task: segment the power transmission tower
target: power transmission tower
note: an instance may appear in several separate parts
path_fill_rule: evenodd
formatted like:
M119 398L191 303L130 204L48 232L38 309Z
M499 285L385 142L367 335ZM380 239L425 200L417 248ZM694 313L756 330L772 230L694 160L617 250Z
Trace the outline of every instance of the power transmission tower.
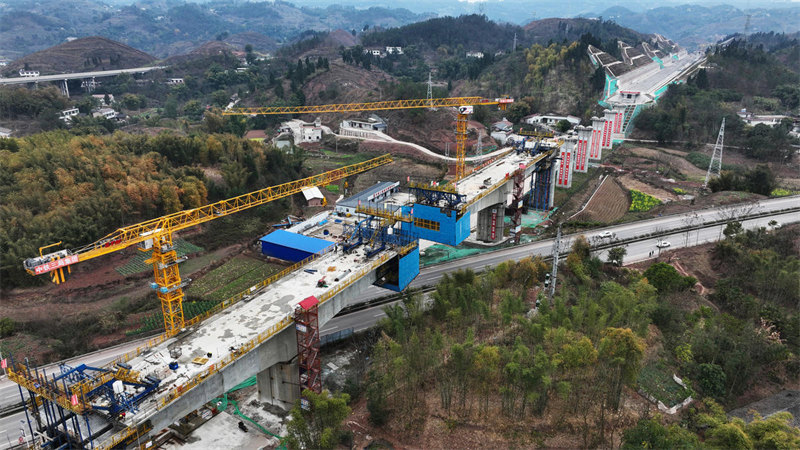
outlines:
M480 155L482 153L483 147L483 130L479 130L479 134L476 147L476 155Z
M552 299L554 295L558 269L560 248L561 244L561 224L559 223L557 231L557 235L554 241L552 253L552 270L550 283L550 287L549 291L548 296L550 303L551 308L552 306Z
M746 43L747 40L747 34L749 30L750 26L751 18L751 14L747 14L746 22L745 23L743 35L744 35L743 38Z
M707 188L709 180L713 177L719 177L721 172L724 134L725 122L725 118L723 118L722 122L709 166L705 179L703 187Z

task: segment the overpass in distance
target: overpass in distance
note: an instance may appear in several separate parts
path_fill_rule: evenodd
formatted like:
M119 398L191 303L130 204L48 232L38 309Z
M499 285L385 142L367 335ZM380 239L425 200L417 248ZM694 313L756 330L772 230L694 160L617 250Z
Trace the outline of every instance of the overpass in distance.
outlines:
M80 79L87 79L96 78L117 76L124 73L146 73L150 71L163 69L167 66L153 66L151 67L144 67L124 69L118 69L98 71L56 74L25 77L16 77L6 78L0 77L0 85L9 85L24 84L42 82L62 82L67 80Z

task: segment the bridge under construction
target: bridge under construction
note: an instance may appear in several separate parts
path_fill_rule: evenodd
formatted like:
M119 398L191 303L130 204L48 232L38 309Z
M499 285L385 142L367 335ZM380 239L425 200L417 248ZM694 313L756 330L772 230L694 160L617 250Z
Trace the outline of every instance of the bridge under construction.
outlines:
M152 285L162 303L166 332L135 351L103 367L63 366L48 373L13 357L5 361L10 379L19 384L22 398L27 404L28 427L38 446L89 448L122 448L137 443L147 446L157 433L255 374L261 401L289 408L299 399L303 388L320 391L319 329L369 285L402 292L419 272L419 239L454 246L469 238L489 243L520 238L522 209L551 210L555 187L570 188L573 172L586 171L587 161L600 159L606 138L588 128L565 138L520 136L515 144L445 185L407 180L404 193L358 204L353 214L329 217L342 224L339 233L316 233L319 224L311 224L302 232L329 240L320 250L200 316L184 320L182 308L183 289L190 280L182 280L177 268L184 259L176 257L171 233L336 180L391 162L388 155L366 162L120 229L90 246L44 254L24 262L31 274L50 274L56 282L64 282L70 265L135 245L152 253L155 281ZM506 230L505 215L510 215L511 226Z

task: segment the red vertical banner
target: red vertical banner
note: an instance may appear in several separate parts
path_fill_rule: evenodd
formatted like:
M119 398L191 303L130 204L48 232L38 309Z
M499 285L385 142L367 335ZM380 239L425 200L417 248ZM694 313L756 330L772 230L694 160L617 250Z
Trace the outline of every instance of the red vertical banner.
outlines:
M573 165L572 157L573 153L571 149L566 151L563 157L562 165L565 174L564 179L564 187L568 188L571 187L572 181L572 163Z
M492 209L491 224L491 229L490 238L491 240L495 240L496 236L496 227L497 213L497 209Z
M621 131L621 127L623 116L624 115L620 112L619 111L616 115L614 125L614 133L620 133Z

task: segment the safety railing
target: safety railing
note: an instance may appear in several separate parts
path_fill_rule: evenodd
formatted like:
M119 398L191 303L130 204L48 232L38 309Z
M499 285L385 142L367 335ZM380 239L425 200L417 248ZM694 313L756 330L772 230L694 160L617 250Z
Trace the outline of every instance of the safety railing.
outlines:
M387 209L389 208L380 208L372 206L357 206L355 212L360 214L369 215L391 220L398 221L411 222L411 216L404 216L399 208L395 210Z
M185 326L190 326L200 322L213 315L235 304L243 298L265 287L270 285L291 273L318 259L331 251L333 247L332 246L320 252L312 255L303 260L296 263L271 276L255 285L219 303L204 313L193 318L185 322Z
M106 365L106 367L111 367L119 363L125 363L142 354L146 350L159 344L164 342L170 336L166 333L162 333L162 334L151 339L141 346L132 351L119 356Z
M32 392L34 392L40 396L56 403L66 410L71 411L79 415L85 413L90 407L83 402L81 397L73 404L69 393L62 390L55 384L39 378L33 378L27 375L27 371L25 367L19 365L16 367L7 367L7 375L10 380Z
M123 443L132 437L137 437L150 431L153 427L148 424L144 424L142 425L133 427L129 427L122 430L113 435L110 440L102 443L94 448L100 450L104 450L111 449Z
M424 183L414 182L409 182L408 187L413 188L436 191L452 193L456 194L458 193L455 187L451 184L436 185L432 186L428 184Z

